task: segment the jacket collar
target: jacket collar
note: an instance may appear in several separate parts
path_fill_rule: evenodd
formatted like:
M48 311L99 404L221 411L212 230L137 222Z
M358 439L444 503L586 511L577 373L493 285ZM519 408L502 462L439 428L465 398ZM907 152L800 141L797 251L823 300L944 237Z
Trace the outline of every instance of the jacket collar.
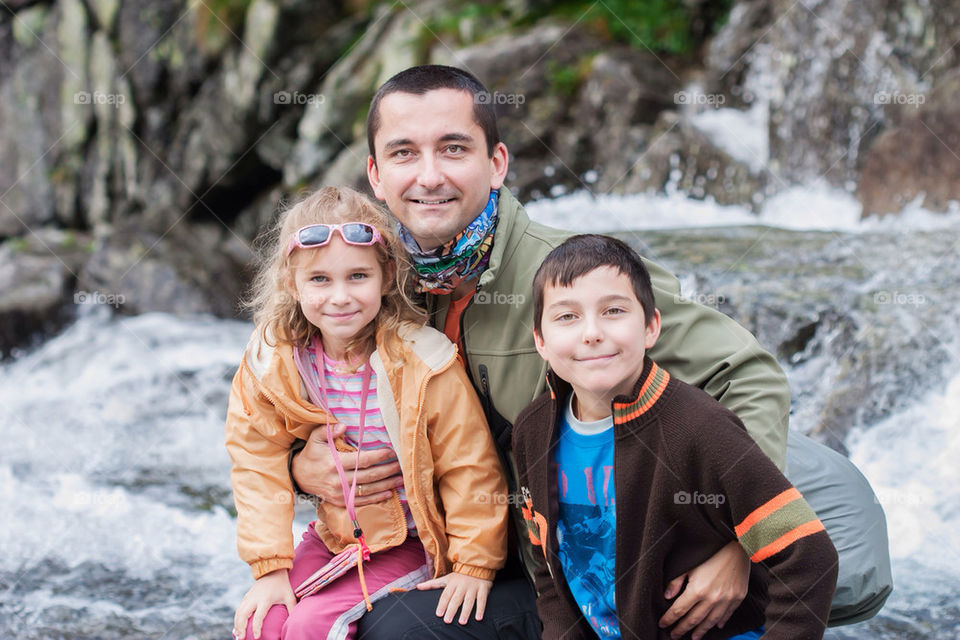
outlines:
M619 395L613 399L612 413L615 425L624 424L653 414L652 410L664 392L670 379L669 373L653 361L649 356L645 356L643 368L630 394ZM572 386L560 378L551 368L547 374L547 385L557 411L562 410L562 404L572 390Z
M498 222L494 234L493 245L488 266L480 276L479 281L479 286L487 286L495 280L501 267L510 256L518 238L529 223L529 219L519 202L506 187L501 187L499 191L498 214Z

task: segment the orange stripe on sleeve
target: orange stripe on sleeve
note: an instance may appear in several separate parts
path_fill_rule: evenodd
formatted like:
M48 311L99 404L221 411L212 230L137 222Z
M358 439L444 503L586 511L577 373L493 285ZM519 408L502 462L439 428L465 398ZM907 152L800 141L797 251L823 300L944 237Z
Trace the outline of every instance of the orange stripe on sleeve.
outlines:
M794 542L802 538L824 530L825 528L820 520L816 519L799 526L786 533L773 542L761 548L750 558L752 562L760 562L781 551Z
M752 526L786 504L802 497L799 491L795 488L790 488L770 500L750 513L740 524L735 527L735 533L738 538L742 537Z

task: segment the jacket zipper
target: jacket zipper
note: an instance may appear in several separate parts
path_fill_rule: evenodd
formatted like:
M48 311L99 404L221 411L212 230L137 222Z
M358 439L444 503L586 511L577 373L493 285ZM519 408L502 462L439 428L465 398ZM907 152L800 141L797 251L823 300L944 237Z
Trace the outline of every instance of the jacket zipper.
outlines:
M418 406L417 427L414 431L411 441L411 465L415 470L417 467L416 461L417 451L417 440L420 430L421 416L420 416L427 386L431 379L435 376L447 370L455 362L455 358L451 358L451 360L442 368L433 372L425 378L418 393ZM422 521L429 526L432 525L429 515L423 505L423 498L420 494L419 485L415 485L413 489L417 498L415 501L416 508L420 513ZM434 577L436 579L439 566L437 562L432 562ZM429 533L434 539L434 545L439 549L439 545L435 532L431 530ZM409 490L407 490L408 504L411 504Z

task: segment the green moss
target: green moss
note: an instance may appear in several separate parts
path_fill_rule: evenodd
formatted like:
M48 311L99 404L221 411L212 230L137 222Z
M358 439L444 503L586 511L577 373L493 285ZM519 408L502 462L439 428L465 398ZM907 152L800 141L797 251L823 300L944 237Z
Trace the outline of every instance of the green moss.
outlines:
M22 237L16 237L8 240L5 244L12 253L20 253L25 251L28 249L29 245L28 241Z
M588 76L594 56L592 54L580 58L574 65L568 65L552 60L547 61L546 77L552 94L567 97L571 97L575 95L584 79Z
M638 49L678 55L684 55L693 51L704 37L715 32L728 17L733 0L721 0L699 14L693 13L695 9L675 0L604 0L600 2L590 2L582 0L564 0L552 4L540 14L527 16L524 22L541 18L547 15L554 15L584 24L610 41L627 44Z
M197 42L209 53L219 52L234 35L241 37L245 16L252 2L251 0L208 0L197 4L194 9L196 13L196 30Z

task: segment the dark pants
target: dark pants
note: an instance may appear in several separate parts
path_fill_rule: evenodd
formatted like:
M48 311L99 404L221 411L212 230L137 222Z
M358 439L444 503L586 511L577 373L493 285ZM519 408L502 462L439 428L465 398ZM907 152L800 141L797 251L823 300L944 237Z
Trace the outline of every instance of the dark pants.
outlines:
M360 619L358 640L427 640L436 639L465 640L469 639L534 640L541 638L541 624L536 612L535 595L528 581L515 573L511 576L498 577L489 595L483 620L478 622L474 618L474 610L467 625L460 625L456 618L448 625L435 613L442 589L392 594L382 599Z

